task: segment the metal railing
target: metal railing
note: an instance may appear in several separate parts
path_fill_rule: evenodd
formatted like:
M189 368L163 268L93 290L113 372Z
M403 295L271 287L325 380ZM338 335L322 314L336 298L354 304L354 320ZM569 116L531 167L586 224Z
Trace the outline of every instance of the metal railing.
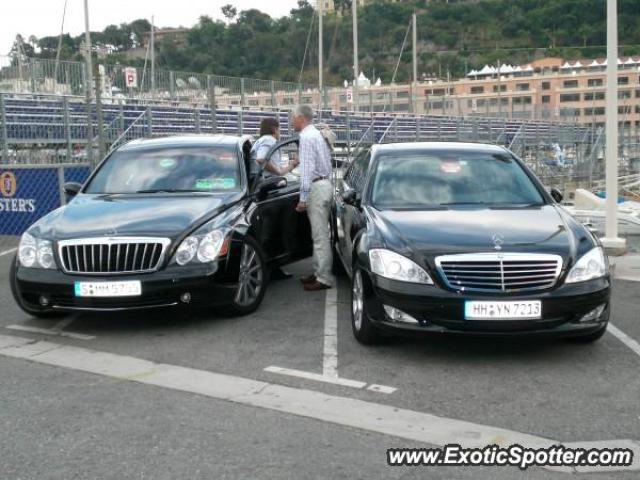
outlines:
M290 126L290 108L244 109L217 106L206 102L195 104L155 99L137 99L118 102L99 100L87 105L82 97L74 96L0 94L0 164L36 164L89 162L94 166L104 153L134 138L192 133L213 133L258 135L260 119L268 116L279 118L284 139L294 135ZM591 128L579 125L525 120L512 120L477 117L450 117L394 113L356 114L346 111L317 110L317 116L335 131L342 150L351 156L365 146L378 142L441 141L494 143L510 147L530 164L537 174L550 177L562 173L590 177L592 183L604 176L604 164L601 152L605 139L602 131L593 132ZM638 137L623 129L620 133L622 173L640 167L640 159L634 160L640 143ZM568 162L566 166L556 158L556 144Z
M242 107L312 104L317 97L317 86L300 83L232 77L171 70L156 69L152 82L150 70L122 65L98 65L94 74L98 81L91 88L94 97L98 87L104 103L120 102L126 100L149 100L187 102L205 105L212 103L219 105ZM44 94L66 96L80 96L86 93L86 67L83 62L61 61L33 58L0 56L0 92L16 94Z
M373 85L358 87L325 87L320 91L317 85L294 82L234 77L173 70L155 69L152 82L150 68L131 67L119 64L98 64L92 74L96 81L89 87L94 98L98 90L104 104L162 102L223 108L263 110L272 109L291 109L297 105L307 104L319 109L347 110L364 115L388 114L412 116L420 114L445 117L459 116L517 120L539 120L549 122L577 123L581 118L573 108L552 109L545 105L517 102L508 95L503 96L497 104L494 98L473 98L468 95L426 95L407 85ZM0 92L11 94L35 94L69 96L84 96L87 92L87 75L84 62L60 61L15 56L0 56ZM640 152L640 142L636 142L636 150ZM504 100L509 105L501 105ZM635 137L639 133L636 126Z

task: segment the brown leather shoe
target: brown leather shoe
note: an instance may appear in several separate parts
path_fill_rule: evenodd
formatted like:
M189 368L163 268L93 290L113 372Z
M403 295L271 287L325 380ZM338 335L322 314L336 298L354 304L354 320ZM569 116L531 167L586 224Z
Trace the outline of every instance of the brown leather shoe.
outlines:
M315 282L311 283L305 283L303 287L305 291L317 291L324 290L332 288L332 287L316 280Z
M314 273L305 277L300 278L300 280L303 285L315 283L317 280L317 279Z

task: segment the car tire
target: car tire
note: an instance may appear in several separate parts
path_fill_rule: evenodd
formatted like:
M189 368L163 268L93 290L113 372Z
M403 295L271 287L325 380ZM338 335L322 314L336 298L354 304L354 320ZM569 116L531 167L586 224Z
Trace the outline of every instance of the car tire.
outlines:
M19 292L18 293L17 280L17 256L15 256L11 265L10 278L10 284L11 292L16 303L23 312L37 319L50 319L61 318L68 315L68 313L56 311L40 310L32 308L26 305Z
M264 296L267 284L269 271L268 273L264 255L258 243L252 237L248 236L244 238L240 253L238 286L232 303L230 306L231 313L238 315L246 315L255 311L259 306Z
M586 335L581 335L568 338L571 342L576 343L585 344L592 343L598 340L605 334L607 329L607 324L605 326L594 332L590 333Z
M361 269L355 267L352 278L351 291L351 319L352 329L354 336L358 342L364 345L372 345L380 343L382 336L381 332L373 325L368 316L367 299L371 292L371 290L366 281Z

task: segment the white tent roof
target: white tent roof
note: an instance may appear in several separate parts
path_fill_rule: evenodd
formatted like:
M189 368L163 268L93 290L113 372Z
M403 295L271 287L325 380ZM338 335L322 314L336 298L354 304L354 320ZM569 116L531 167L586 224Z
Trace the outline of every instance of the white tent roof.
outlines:
M496 73L494 67L487 65L486 65L477 73L480 75L488 75Z
M637 63L633 58L634 57L630 57L623 63L626 65L633 65Z
M528 72L532 71L534 70L532 66L531 65L527 65L523 70L523 71Z
M567 62L566 62L559 68L564 69L569 69L573 67Z
M589 67L598 67L601 65L596 61L598 60L593 60L589 65Z
M579 60L573 65L573 68L579 68L583 67L583 66Z

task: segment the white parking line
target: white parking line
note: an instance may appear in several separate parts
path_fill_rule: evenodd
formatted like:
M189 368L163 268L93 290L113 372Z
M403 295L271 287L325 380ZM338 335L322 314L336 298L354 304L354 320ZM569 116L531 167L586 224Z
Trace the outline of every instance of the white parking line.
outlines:
M391 394L398 390L396 389L398 388L376 384L372 384L367 387L367 390L380 393Z
M325 304L323 348L323 357L322 374L275 366L268 366L263 370L267 372L291 376L304 379L354 388L361 389L365 388L370 391L380 393L389 394L394 393L397 389L393 387L375 384L368 385L366 382L342 378L338 376L337 321L338 316L337 311L337 288L333 288L326 291Z
M95 336L72 332L62 330L78 318L75 316L71 316L64 319L49 329L24 325L11 325L4 327L8 329L33 333L54 336L59 336L83 340L92 340L96 338Z
M337 286L327 290L325 302L324 335L323 360L323 375L327 377L338 378L338 362L337 339Z
M617 338L628 347L635 353L640 356L640 343L639 343L612 324L610 322L606 330Z
M6 255L8 255L17 251L17 247L1 252L0 253L0 257L2 257Z
M392 436L398 438L433 445L461 444L468 448L482 448L488 445L508 446L514 444L535 448L548 447L562 443L555 440L501 428L397 408L392 406L326 394L309 390L289 387L229 375L165 364L161 364L137 358L93 350L16 337L0 335L0 355L39 363L178 391L187 392L226 401L285 413ZM634 464L630 467L617 467L608 470L640 470L640 445L632 440L618 440L616 446L623 444L634 451ZM573 468L551 468L568 473L574 472Z
M323 374L318 374L304 371L273 366L269 366L264 369L265 372L275 373L311 380L339 385L349 387L362 389L367 386L367 383L359 381L327 376Z

